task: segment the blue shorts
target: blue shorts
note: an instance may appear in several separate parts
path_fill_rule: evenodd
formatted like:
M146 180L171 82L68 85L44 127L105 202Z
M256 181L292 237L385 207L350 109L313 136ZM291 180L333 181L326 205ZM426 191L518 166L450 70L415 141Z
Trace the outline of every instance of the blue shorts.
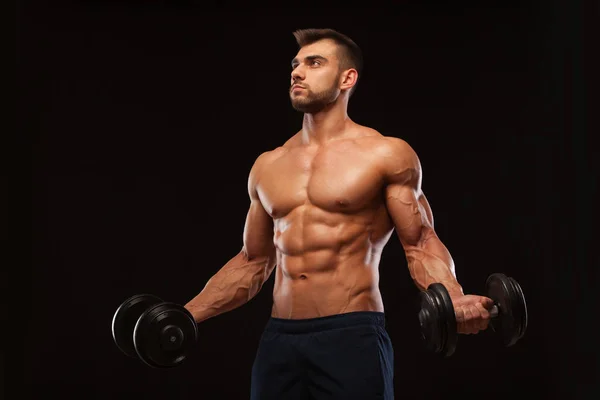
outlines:
M275 400L338 399L348 400L393 399L394 356L391 341L385 329L385 315L379 312L353 312L344 314L309 319L293 320L270 318L261 337L252 369L251 388L251 400Z

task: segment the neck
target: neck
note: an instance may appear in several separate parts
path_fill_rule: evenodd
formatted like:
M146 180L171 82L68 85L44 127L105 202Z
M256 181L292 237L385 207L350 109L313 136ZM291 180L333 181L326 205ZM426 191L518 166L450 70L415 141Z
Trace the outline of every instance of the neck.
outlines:
M347 101L336 101L329 105L322 110L316 113L305 113L303 118L302 133L302 141L306 144L311 143L322 144L329 140L334 139L343 135L348 125L352 123L347 113Z

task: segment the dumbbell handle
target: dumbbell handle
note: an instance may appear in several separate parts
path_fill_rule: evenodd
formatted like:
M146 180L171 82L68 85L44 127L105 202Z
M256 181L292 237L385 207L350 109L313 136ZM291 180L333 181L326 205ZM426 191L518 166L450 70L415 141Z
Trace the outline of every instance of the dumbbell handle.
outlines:
M498 306L494 304L490 310L489 308L490 318L492 319L498 317L500 311L499 310Z
M490 318L496 318L499 314L499 310L498 306L494 304L492 308L489 310L490 314Z

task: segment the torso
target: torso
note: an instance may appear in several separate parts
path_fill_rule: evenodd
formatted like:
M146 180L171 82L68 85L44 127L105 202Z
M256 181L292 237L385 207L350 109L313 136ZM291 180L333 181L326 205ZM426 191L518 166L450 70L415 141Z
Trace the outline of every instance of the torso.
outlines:
M311 318L357 311L383 311L383 304L379 288L379 262L382 251L392 232L393 226L385 208L384 181L378 165L375 149L385 138L371 130L362 130L351 138L333 140L324 145L302 145L296 136L284 146L272 151L258 179L257 189L261 202L274 221L274 242L277 252L277 264L273 297L272 317L292 319Z

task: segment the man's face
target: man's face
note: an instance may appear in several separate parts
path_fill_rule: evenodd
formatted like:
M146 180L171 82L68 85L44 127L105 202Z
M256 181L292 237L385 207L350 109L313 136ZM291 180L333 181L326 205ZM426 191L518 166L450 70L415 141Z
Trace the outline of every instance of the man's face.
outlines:
M338 49L335 43L331 40L321 40L301 48L292 62L292 68L290 94L292 105L296 110L307 113L315 113L336 100L340 93L339 84L341 73L339 66Z

